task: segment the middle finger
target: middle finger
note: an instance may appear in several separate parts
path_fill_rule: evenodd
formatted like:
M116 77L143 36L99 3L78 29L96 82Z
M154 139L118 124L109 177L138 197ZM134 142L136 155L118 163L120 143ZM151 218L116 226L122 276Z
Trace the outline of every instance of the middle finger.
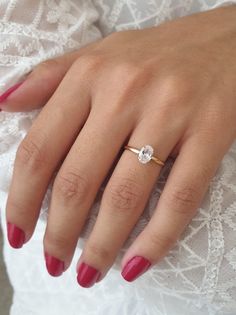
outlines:
M136 155L129 151L124 151L107 185L102 199L101 208L95 225L78 263L78 275L77 279L79 284L84 287L90 287L97 281L104 277L108 269L112 264L119 250L127 238L142 212L144 208L155 182L160 172L161 167L152 161L144 165L139 162ZM141 123L134 131L129 141L129 144L139 149L146 143L148 138L151 142L151 145L155 148L161 148L157 154L158 158L164 162L175 145L179 136L180 132L170 132L169 126L160 121L151 123L147 121ZM162 132L153 136L153 132L158 124ZM154 156L157 155L154 148ZM163 139L168 139L164 143Z

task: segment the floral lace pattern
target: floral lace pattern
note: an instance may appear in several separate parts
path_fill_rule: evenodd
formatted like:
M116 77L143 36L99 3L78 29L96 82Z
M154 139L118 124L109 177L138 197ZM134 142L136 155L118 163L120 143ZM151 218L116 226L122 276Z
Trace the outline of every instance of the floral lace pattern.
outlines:
M35 314L60 315L64 314L99 315L181 315L236 315L236 248L235 244L236 222L236 141L225 156L212 181L197 214L191 222L176 245L162 261L131 285L121 280L119 272L121 258L124 252L149 221L162 191L174 161L169 159L162 171L143 214L121 251L114 266L103 281L89 291L78 287L75 280L75 264L84 242L88 237L95 223L104 186L99 191L86 224L71 267L60 279L50 279L45 270L42 252L42 240L51 192L51 184L44 200L39 222L32 241L23 248L20 253L13 251L6 245L4 249L5 258L10 278L15 290L15 295L11 315L28 315ZM104 35L124 29L142 28L159 24L166 20L200 11L211 9L220 5L233 3L233 1L201 0L151 0L147 1L137 0L95 0L91 1L41 0L36 1L22 0L0 1L0 90L4 90L17 81L41 61L77 48ZM14 114L0 113L0 192L0 206L4 209L6 196L12 174L15 153L19 144L29 129L39 111ZM29 11L22 15L22 6ZM4 232L6 233L4 221L2 220Z
M51 0L52 1L48 1L48 5L51 9L52 10L48 12L47 17L47 21L50 23L58 23L58 30L60 31L67 30L68 27L77 23L77 20L75 16L74 16L70 13L71 9L71 6L69 2L63 1L62 1L58 4L57 5L55 1Z

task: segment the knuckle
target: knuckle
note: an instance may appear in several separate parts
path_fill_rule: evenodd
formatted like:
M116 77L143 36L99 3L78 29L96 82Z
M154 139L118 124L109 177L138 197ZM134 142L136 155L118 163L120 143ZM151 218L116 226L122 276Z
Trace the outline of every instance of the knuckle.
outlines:
M169 249L176 241L175 239L170 236L154 232L151 232L148 237L151 244L160 254L161 255Z
M45 235L44 242L45 247L52 249L60 249L60 251L62 251L68 248L69 243L67 238L65 237L64 233L53 233L48 231Z
M34 169L34 170L41 169L43 166L45 161L43 149L41 145L34 140L29 137L23 140L20 145L17 151L16 156L16 163L19 163L22 167L22 165L26 166L26 165Z
M128 96L134 92L135 92L146 85L147 85L150 80L152 76L152 72L150 68L146 66L140 67L134 64L129 63L126 63L118 65L118 69L116 74L115 72L116 77L120 78L119 82L120 81L122 85L123 94Z
M116 182L116 181L113 182L108 189L108 191L105 197L104 197L107 201L111 210L123 210L121 211L128 210L135 210L138 206L139 202L142 197L142 191L139 184L136 183L135 180L128 178L123 178Z
M96 256L96 259L102 261L100 262L105 262L107 263L111 261L112 261L113 257L112 251L110 250L109 250L103 246L101 246L91 241L87 243L86 248L86 252L88 252L92 253L93 256Z
M193 81L188 75L182 74L176 74L174 73L170 75L163 79L161 86L162 92L163 97L164 95L164 101L163 99L164 104L170 105L174 104L179 106L183 106L183 101L187 99L191 96L193 95L193 89L195 85Z
M60 195L63 198L67 200L69 199L84 200L88 192L89 186L88 180L85 175L81 173L80 174L78 170L67 170L69 171L64 171L58 175L55 181L54 186L55 190L59 196Z
M196 206L198 199L199 192L194 188L189 186L181 189L177 189L173 191L170 197L169 202L172 206L172 208L174 204L175 210L184 215L189 214L190 214L191 209Z
M127 108L127 103L130 106L135 103L136 108L137 107L137 103L133 101L140 95L140 91L144 91L152 79L153 75L152 71L148 66L139 67L134 64L126 62L127 63L121 63L113 67L113 71L111 79L111 84L113 84L116 95L116 101L112 103L114 113L119 113L123 112L124 108Z
M28 215L27 214L27 208L24 204L20 203L19 202L15 200L15 198L11 196L8 201L7 204L7 210L9 209L8 214L10 210L10 212L15 214L13 215L16 216L18 218L27 218L28 222L30 220L30 216Z
M97 53L97 54L91 52L91 53L80 56L74 63L73 66L75 69L76 73L78 73L78 68L80 73L80 74L89 75L89 74L93 74L98 71L97 70L101 68L105 61L105 59L101 53Z
M50 78L55 75L55 72L57 72L61 73L62 71L62 66L60 62L55 59L50 59L42 62L36 66L33 72L39 73L42 76L46 79L46 78Z
M207 165L206 163L202 163L201 168L197 171L199 172L198 174L199 186L202 187L206 184L208 185L216 170L213 162L212 165Z
M125 65L125 69L122 71L127 75L126 84L125 83L126 88L124 88L124 95L129 97L129 96L133 94L138 90L139 90L145 86L149 81L151 76L149 69L144 68L142 69L135 66ZM124 74L123 77L124 79Z
M168 84L168 86L170 90L174 94L176 94L181 95L179 96L190 94L188 93L192 90L193 82L193 81L189 75L183 72L184 73L179 72L181 73L174 73L172 77L169 77Z

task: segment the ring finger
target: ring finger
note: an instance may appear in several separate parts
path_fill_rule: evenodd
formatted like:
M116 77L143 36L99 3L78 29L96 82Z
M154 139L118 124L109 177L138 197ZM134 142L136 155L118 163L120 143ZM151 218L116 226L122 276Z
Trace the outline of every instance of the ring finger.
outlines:
M127 150L122 155L107 185L102 199L101 208L95 225L82 254L78 263L78 275L77 279L79 284L84 287L90 287L97 281L104 277L109 268L114 261L118 251L124 243L141 214L160 172L161 167L152 161L145 165L140 163L135 155L131 152ZM140 148L149 140L151 145L155 148L161 148L157 153L159 159L165 161L175 145L180 136L181 130L177 132L171 132L159 123L159 128L163 131L154 137L153 132L156 122L153 122L153 129L150 122L137 127L129 141L130 145ZM168 139L168 141L163 142L163 139Z

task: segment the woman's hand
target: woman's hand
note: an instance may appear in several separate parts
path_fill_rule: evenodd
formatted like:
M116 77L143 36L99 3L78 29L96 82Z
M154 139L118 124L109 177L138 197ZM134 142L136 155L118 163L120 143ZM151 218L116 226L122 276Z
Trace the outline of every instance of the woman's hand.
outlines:
M88 287L101 280L112 265L119 251L141 214L162 168L152 161L145 165L140 163L134 153L122 148L126 144L139 148L149 143L155 150L154 155L165 161L169 157L175 157L175 162L151 220L126 253L122 262L122 276L130 282L161 259L175 243L194 215L223 157L233 142L236 131L236 7L232 6L176 20L150 29L117 33L72 55L69 68L60 84L39 115L17 152L13 177L7 205L8 235L10 243L17 248L29 240L34 230L43 198L54 171L60 167L54 183L44 244L47 268L51 275L57 276L67 269L70 263L81 231L99 188L122 149L121 155L105 189L97 221L80 258L78 266L78 281L81 286ZM9 104L27 89L27 82L10 96Z

